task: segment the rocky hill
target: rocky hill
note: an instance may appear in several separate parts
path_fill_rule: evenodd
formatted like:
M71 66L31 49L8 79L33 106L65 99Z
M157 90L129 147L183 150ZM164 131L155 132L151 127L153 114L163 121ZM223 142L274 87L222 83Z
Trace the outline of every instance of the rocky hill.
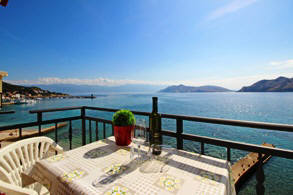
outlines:
M269 80L262 80L257 82L250 86L244 87L238 91L241 92L293 92L293 78L279 77L277 79Z
M178 85L173 85L175 86L170 86L166 88L159 91L159 92L176 93L184 93L201 92L230 92L231 90L222 87L216 86L208 86L210 85L197 87L192 86Z
M29 93L31 96L36 96L40 95L45 96L67 96L67 94L53 92L46 90L44 90L38 87L29 87L17 85L11 84L4 82L3 83L3 93L6 94L16 94L27 95L28 97Z

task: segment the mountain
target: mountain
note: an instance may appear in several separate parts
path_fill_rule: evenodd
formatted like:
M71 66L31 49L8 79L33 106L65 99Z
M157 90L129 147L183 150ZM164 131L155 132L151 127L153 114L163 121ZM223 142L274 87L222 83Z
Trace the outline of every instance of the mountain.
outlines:
M195 92L230 92L231 90L222 87L216 86L203 86L195 87L191 86L179 85L175 86L174 84L174 86L170 86L166 88L159 91L160 92L177 93Z
M244 87L238 91L241 92L293 92L293 78L279 77L277 79L269 80L262 80L257 82L250 86Z
M44 90L38 87L33 87L35 86L30 87L17 85L6 83L8 82L3 82L3 93L6 94L10 93L13 94L17 94L27 95L29 94L33 96L41 95L43 96L60 95L65 95L67 94L52 92L48 90Z
M118 86L108 86L88 85L84 85L64 84L53 84L49 85L37 85L43 89L60 92L62 93L75 94L87 94L108 93L152 93L157 91L162 88L162 85L154 85L134 84L130 84Z

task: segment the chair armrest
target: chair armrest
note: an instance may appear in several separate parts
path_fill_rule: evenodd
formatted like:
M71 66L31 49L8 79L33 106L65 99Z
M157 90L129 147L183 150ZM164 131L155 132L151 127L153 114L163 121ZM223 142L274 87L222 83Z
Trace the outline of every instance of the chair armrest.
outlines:
M64 151L62 147L56 143L55 142L51 145L54 150L57 151L58 154L65 152Z
M16 185L11 184L4 182L0 180L0 191L6 193L6 194L21 195L37 195L39 194L35 191L31 189L23 188Z

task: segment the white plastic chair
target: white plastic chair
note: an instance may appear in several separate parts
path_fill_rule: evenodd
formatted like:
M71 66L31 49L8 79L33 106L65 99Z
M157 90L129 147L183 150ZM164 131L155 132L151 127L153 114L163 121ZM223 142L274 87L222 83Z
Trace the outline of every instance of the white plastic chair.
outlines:
M25 139L11 144L1 149L0 150L0 191L10 195L11 194L20 195L27 194L31 195L40 194L49 194L48 190L43 186L39 183L34 183L24 188L22 186L22 182L21 173L23 172L32 166L38 161L49 156L49 149L52 149L61 154L64 150L51 139L47 137L35 137L33 138Z

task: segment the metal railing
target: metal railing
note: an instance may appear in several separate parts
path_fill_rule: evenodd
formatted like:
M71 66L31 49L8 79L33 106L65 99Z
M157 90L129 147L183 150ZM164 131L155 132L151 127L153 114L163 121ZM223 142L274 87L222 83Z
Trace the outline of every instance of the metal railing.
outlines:
M0 115L5 114L12 114L16 112L14 111L0 111Z
M257 183L256 186L257 195L264 194L265 190L263 183L265 179L263 169L262 154L276 156L289 159L293 159L293 150L290 150L278 148L273 148L259 145L240 142L190 134L184 133L184 121L200 122L204 123L217 124L232 126L245 127L261 129L266 129L280 131L293 132L293 125L269 123L246 121L213 118L209 118L194 116L190 116L167 114L158 114L163 118L176 120L176 132L169 130L162 129L160 133L165 136L168 136L176 138L177 146L178 149L183 149L183 141L188 140L198 142L200 143L200 153L205 155L205 144L208 144L225 147L227 152L227 160L231 162L231 149L237 149L245 151L258 153L258 168L256 174ZM69 122L68 134L69 142L69 149L72 149L72 121L81 120L81 133L82 145L86 145L87 128L88 130L89 142L95 141L99 140L99 123L103 124L102 138L106 138L106 124L112 125L111 135L114 135L112 121L101 118L90 116L86 114L86 111L100 111L113 113L120 109L103 108L97 107L82 106L80 107L70 107L53 109L39 110L33 110L28 113L37 114L37 118L36 122L18 124L0 127L0 131L12 129L18 129L19 133L19 139L22 139L22 134L23 128L38 126L38 135L42 135L42 125L55 124L55 142L58 142L58 130L57 125L61 122ZM54 112L68 111L70 110L80 110L80 115L49 120L43 120L43 113ZM151 117L151 112L132 111L135 115L147 117ZM89 121L89 125L86 129L86 121ZM95 139L93 139L93 130L95 130ZM95 122L95 128L92 127L92 122Z

